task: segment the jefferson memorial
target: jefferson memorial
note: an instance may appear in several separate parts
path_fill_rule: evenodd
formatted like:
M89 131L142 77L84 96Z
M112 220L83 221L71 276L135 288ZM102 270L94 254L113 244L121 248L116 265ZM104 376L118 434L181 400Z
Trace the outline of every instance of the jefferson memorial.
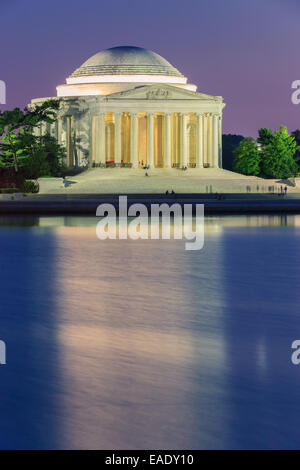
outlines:
M40 131L56 137L59 143L65 146L67 158L66 164L70 167L99 167L103 166L165 168L197 168L222 168L222 112L225 105L221 96L214 96L197 92L196 85L190 84L185 76L165 59L156 53L143 48L130 46L120 46L101 51L94 55L85 62L66 79L66 84L57 86L57 97L62 100L55 124L43 124ZM39 98L31 101L31 105L40 104L48 98Z

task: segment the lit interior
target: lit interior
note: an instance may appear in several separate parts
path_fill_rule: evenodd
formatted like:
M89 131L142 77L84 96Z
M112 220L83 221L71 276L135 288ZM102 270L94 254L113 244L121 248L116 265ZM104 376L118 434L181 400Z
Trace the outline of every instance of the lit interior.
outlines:
M155 113L153 122L154 148L154 168L165 168L165 142L166 134L165 117L164 113ZM171 157L171 165L179 165L181 160L182 126L182 118L180 114L176 113L171 113L171 133L170 137ZM138 166L142 167L148 163L147 152L147 117L146 113L139 113L137 117L138 153ZM131 118L130 113L124 112L121 117L121 163L130 163L131 147ZM114 113L108 111L105 115L105 148L106 162L115 162L115 122ZM197 145L197 117L195 113L189 113L187 123L187 136L188 164L192 165L196 165ZM211 159L212 150L212 144L211 140L212 134L211 123L208 115L204 119L207 130L207 139L203 139L203 143L204 163L208 163ZM98 155L97 146L99 146L98 137L97 120L94 118L92 126L92 159L93 163L98 163ZM200 129L203 133L204 128Z

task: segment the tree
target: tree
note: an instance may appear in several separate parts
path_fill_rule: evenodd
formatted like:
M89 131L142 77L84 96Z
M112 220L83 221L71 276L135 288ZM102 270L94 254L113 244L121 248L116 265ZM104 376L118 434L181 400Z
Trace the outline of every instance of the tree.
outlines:
M273 135L273 131L271 129L267 128L260 128L258 132L259 138L258 136L257 142L262 146L260 147L265 147L269 144L271 140Z
M42 122L51 123L55 122L56 113L60 105L60 100L46 100L42 105L38 105L31 109L25 108L23 111L19 108L9 111L0 112L0 166L8 168L12 166L17 174L20 166L24 165L29 156L36 139L33 134L34 128L39 127Z
M4 131L4 135L1 136L0 147L0 166L6 168L14 168L17 173L20 165L21 167L29 154L29 150L34 140L34 137L23 129L19 129L18 133L10 130Z
M247 175L252 175L256 176L260 174L260 159L261 159L257 144L252 137L247 137L239 143L238 147L233 152L235 156L233 166L234 171Z
M30 150L30 156L26 159L22 168L22 174L29 179L34 179L43 176L61 176L65 174L66 168L63 163L65 158L65 149L58 143L56 139L48 134L39 137L35 137L35 140Z
M280 130L271 135L268 143L263 146L262 151L262 172L266 177L281 178L286 178L297 175L298 169L294 156L297 146L294 137L290 136L285 126L280 126Z
M223 135L222 136L222 165L224 169L230 170L232 171L233 169L234 153L233 153L235 149L244 138L244 137L240 135L225 134Z
M297 129L291 133L291 136L294 137L297 147L294 156L294 158L297 164L299 171L300 165L300 130L298 129Z

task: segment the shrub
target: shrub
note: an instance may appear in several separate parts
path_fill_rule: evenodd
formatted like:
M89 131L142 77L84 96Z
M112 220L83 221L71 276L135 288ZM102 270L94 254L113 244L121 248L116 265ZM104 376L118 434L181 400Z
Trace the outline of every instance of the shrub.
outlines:
M63 163L65 155L65 152L63 147L57 143L56 139L48 134L41 137L35 137L35 143L31 147L27 157L24 161L21 171L25 179L35 179L46 176L63 177L66 173L66 168Z
M39 191L39 185L37 181L31 180L25 180L22 184L20 189L21 189L22 192L27 193L38 193Z
M67 168L63 163L66 157L64 147L59 144L56 139L48 134L40 138L40 148L44 150L45 154L45 158L47 163L49 167L49 171L48 175L52 176L57 177L65 176ZM42 176L46 176L45 174Z
M233 171L234 151L235 149L244 138L243 136L239 135L223 134L222 137L222 166L223 168L228 170Z
M20 192L19 188L14 188L11 187L7 188L0 188L0 194L9 194L16 193Z
M25 178L30 179L35 179L42 176L50 175L50 166L46 159L46 152L42 149L34 149L30 156L26 161L23 168L22 167L22 172Z
M24 179L20 173L16 173L13 168L0 168L0 188L4 189L7 188L19 188L22 183Z

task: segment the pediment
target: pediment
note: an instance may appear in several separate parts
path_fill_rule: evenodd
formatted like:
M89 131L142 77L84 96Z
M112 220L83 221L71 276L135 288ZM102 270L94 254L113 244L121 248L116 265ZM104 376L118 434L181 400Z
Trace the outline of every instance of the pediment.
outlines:
M175 86L157 84L153 85L138 86L134 88L120 92L119 92L104 96L107 101L114 100L120 100L124 99L129 100L192 100L217 101L222 101L222 98L218 96L214 96L196 92L180 88Z

